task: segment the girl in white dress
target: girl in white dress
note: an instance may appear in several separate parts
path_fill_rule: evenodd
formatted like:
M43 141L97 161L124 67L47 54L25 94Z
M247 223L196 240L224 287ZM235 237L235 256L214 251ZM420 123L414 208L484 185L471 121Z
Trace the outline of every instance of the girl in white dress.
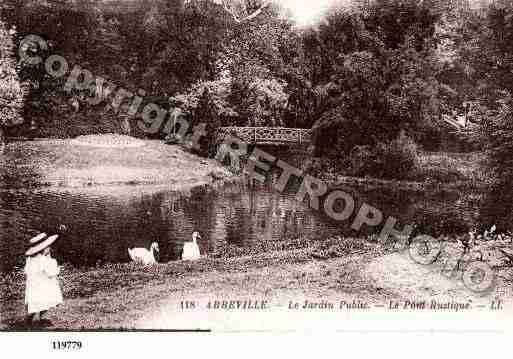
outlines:
M56 240L58 236L52 236L43 241L40 241L47 236L42 234L30 241L37 244L28 250L26 254L27 258L25 267L26 281L25 304L27 305L27 309L31 322L37 319L42 320L47 310L60 304L63 302L62 292L57 277L60 271L57 261L51 257L50 245Z

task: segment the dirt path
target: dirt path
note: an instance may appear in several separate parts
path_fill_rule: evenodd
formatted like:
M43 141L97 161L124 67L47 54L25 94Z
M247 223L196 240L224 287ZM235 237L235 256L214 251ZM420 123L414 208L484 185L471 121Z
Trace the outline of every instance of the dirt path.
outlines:
M298 250L266 253L259 255L222 260L206 259L196 262L177 262L150 268L137 267L133 264L94 269L89 272L71 272L62 279L66 299L63 305L49 312L50 329L88 329L111 328L164 329L211 329L216 331L263 330L267 328L309 330L316 328L339 330L350 321L355 328L366 328L367 321L382 316L384 325L395 316L384 307L390 301L404 302L409 299L465 302L472 300L473 308L481 303L488 308L500 289L485 297L474 295L457 279L444 278L436 268L415 264L407 254L396 253L385 255L367 252L324 260L313 259L310 250ZM0 329L24 329L23 282L21 277L5 282L0 292L10 297L1 303ZM209 301L235 301L268 302L267 310L213 310L208 308ZM312 303L333 303L333 309L294 310L291 316L290 301L303 307L305 299ZM500 298L511 301L513 285L510 281ZM182 308L181 301L194 302L194 308ZM354 306L352 310L340 307L341 302ZM513 269L509 268L503 275L513 277ZM432 317L432 312L426 311L423 321ZM362 302L366 307L357 308Z
M66 300L63 305L49 311L49 318L52 323L50 329L139 328L164 329L215 328L212 323L227 325L219 329L238 328L230 322L233 311L214 311L204 314L209 300L268 300L271 311L286 313L289 299L301 302L305 299L316 301L364 300L370 304L394 295L376 286L362 274L365 266L376 255L371 253L358 254L325 260L313 260L310 249L302 250L272 252L223 260L206 259L196 262L180 261L149 268L141 267L131 264L94 269L88 272L75 271L65 274L61 279ZM23 277L20 275L0 283L0 291L5 297L0 303L0 329L24 329ZM196 301L196 310L181 310L180 301ZM260 311L248 311L247 315L261 315ZM284 320L280 323L287 326L291 323ZM253 319L247 322L253 324Z
M406 250L406 252L395 253L375 259L366 267L366 274L368 275L381 286L397 293L401 296L407 298L420 298L441 301L451 300L466 301L471 300L474 305L489 304L491 298L497 295L505 295L504 290L509 291L509 298L511 298L511 287L504 287L500 286L490 292L481 295L471 291L464 284L460 277L455 275L451 277L443 274L440 265L436 264L428 265L422 265L415 262Z
M396 298L392 293L375 286L367 277L360 275L368 260L359 256L322 261L311 261L306 263L274 265L268 267L252 268L245 271L220 273L216 272L203 274L188 280L188 286L181 291L173 293L150 308L135 322L124 323L126 326L140 328L183 329L196 329L206 328L218 331L232 331L248 329L249 323L252 330L263 330L270 327L287 330L301 324L299 319L304 315L312 320L326 316L331 318L342 317L347 314L337 308L342 300L348 303L366 302L372 310L374 303L379 303L386 298ZM258 302L264 301L268 303L269 309L264 311L256 310L212 310L207 304L222 300L229 301L241 301L250 300ZM301 307L306 300L313 302L329 302L336 305L335 310L308 310L306 313L298 310L298 323L290 323L289 302L297 302ZM193 301L196 305L195 309L184 310L181 306L181 301Z
M460 279L444 277L437 266L426 266L415 263L407 253L394 253L365 261L358 257L248 269L244 272L228 273L210 273L191 279L187 288L170 296L147 311L137 321L126 324L139 328L190 329L208 328L218 331L230 331L247 328L245 321L251 323L252 329L277 328L289 328L321 320L329 327L330 323L337 329L341 321L359 314L382 310L379 306L391 300L402 301L409 300L445 302L470 303L472 310L483 310L490 307L490 303L500 290L494 291L483 296L474 293L466 288ZM333 311L317 310L300 311L293 317L295 322L290 322L289 301L298 302L302 306L305 300L320 302L324 301L334 303L346 302L351 303L365 302L369 305L368 309L349 313L337 308ZM206 306L216 300L249 300L266 300L271 304L270 315L264 315L260 312L255 312L211 310ZM181 301L194 301L196 308L185 310L181 308ZM501 298L513 298L510 285L510 294Z

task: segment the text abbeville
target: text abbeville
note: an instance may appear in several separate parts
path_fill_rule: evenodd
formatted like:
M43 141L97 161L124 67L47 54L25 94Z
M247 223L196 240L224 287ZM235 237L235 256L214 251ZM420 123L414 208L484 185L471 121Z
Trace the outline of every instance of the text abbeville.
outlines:
M268 309L268 303L264 300L260 301L246 300L217 300L213 301L209 301L207 305L207 309L212 309L233 310L264 310Z

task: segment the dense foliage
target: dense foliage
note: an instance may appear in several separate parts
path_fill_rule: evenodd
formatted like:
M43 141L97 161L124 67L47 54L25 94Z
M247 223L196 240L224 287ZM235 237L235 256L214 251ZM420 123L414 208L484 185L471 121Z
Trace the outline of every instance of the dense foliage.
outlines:
M18 96L16 101L9 101L9 111L20 112L22 93L14 68L12 34L17 42L29 34L37 34L48 42L49 48L40 55L61 54L71 66L77 65L130 92L144 91L144 104L153 102L166 109L177 107L195 124L206 123L208 133L213 134L217 126L277 126L313 128L315 154L338 168L347 168L350 174L402 178L418 167L417 150L444 150L447 129L441 118L464 116L468 131L457 132L478 149L487 147L498 177L511 177L511 96L513 89L513 11L510 1L496 1L495 5L476 7L463 0L389 0L355 1L333 6L315 26L295 27L292 19L279 7L260 0L237 0L231 11L215 0L105 1L101 0L4 0L0 6L1 16L8 25L0 27L3 68L9 68L11 90L2 89L2 96ZM63 91L66 78L55 79L47 75L42 64L34 66L22 62L17 75L31 87L23 111L26 122L38 122L41 136L67 136L103 132L120 132L138 135L135 119L122 115L106 102L93 106L89 104L87 91ZM212 144L205 142L205 155L212 152ZM248 21L239 21L249 14L259 14ZM16 26L17 34L6 33L11 26Z
M315 78L323 82L316 86L323 89L326 100L322 101L325 110L314 124L317 154L321 156L344 158L349 156L352 163L363 162L349 173L353 175L365 175L375 173L377 163L384 162L380 167L389 167L388 171L392 177L404 178L403 163L389 160L397 155L397 144L411 147L398 138L401 133L426 146L437 141L440 132L438 122L441 106L441 84L438 78L439 62L435 52L435 26L439 17L432 10L429 3L403 0L381 0L350 11L340 10L330 13L322 26L307 35L308 44L315 54L317 64ZM408 157L413 155L409 148L398 151Z
M491 164L496 172L498 177L503 184L513 185L513 102L512 98L513 94L513 4L507 3L502 7L492 7L488 16L488 38L483 39L488 46L483 47L493 61L487 69L488 81L490 88L487 94L493 94L497 100L497 116L490 116L485 123L485 136L490 154Z
M20 82L16 68L16 60L14 56L14 45L11 37L16 33L14 29L9 30L4 22L0 20L0 128L14 125L23 122L21 114L25 92Z

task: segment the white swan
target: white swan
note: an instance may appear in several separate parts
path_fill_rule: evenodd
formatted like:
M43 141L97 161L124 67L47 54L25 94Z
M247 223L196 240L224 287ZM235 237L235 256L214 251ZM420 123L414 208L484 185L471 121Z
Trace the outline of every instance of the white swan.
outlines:
M201 239L201 237L199 233L198 232L194 232L192 236L192 242L185 242L184 245L182 255L182 260L196 260L200 259L201 256L199 247L197 243L197 239Z
M157 262L155 255L156 252L159 252L159 247L157 242L153 242L149 250L145 248L138 248L128 249L129 257L130 255L131 260L137 263L141 263L145 265L156 264Z

